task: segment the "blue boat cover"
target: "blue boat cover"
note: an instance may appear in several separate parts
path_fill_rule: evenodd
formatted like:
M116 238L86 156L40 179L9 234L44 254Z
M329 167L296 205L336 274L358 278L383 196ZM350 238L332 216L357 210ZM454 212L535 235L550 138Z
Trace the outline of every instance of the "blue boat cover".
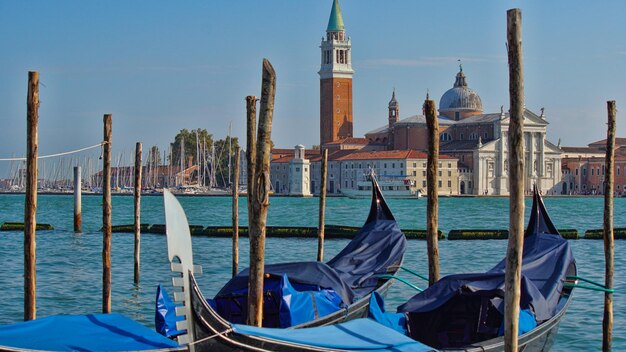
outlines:
M406 324L406 318L404 313L390 313L385 311L384 304L384 299L378 292L374 292L370 297L370 301L368 314L368 318L369 318L387 327L395 330L403 334L407 335Z
M450 275L443 278L399 307L398 312L407 313L407 326L411 337L438 348L449 347L458 347L498 336L498 331L503 321L504 301L505 259L490 270L484 273ZM574 259L568 241L562 238L550 220L541 198L535 189L532 211L524 241L522 270L520 307L534 317L539 324L555 316L562 290L568 271L573 267Z
M0 326L0 346L25 349L53 351L120 351L166 349L180 347L177 343L128 318L118 314L91 314L87 315L64 315L54 316L8 325Z
M157 332L166 337L174 337L186 333L186 330L178 330L176 327L176 322L179 321L184 320L184 317L176 315L175 311L176 305L172 300L162 285L158 285L156 299L155 322L155 328Z
M406 247L406 240L384 199L376 181L372 178L373 186L373 195L369 215L365 224L343 250L327 263L313 262L297 262L267 265L264 270L267 277L264 284L264 308L263 327L284 327L293 326L295 320L305 322L300 318L290 321L283 318L289 315L290 317L317 316L310 313L310 305L295 306L287 300L275 295L283 289L278 289L281 280L286 275L290 284L296 291L332 292L341 298L342 304L336 306L336 310L349 305L359 298L366 296L376 288L380 275L388 272L392 266L400 264ZM223 318L233 323L242 323L246 321L247 313L247 290L249 278L249 269L245 269L234 277L221 289L210 303ZM292 312L288 314L283 314L288 310ZM296 311L303 308L302 312Z
M363 318L340 324L318 327L299 329L280 329L254 327L245 325L233 324L233 329L237 333L300 344L332 349L359 351L412 351L416 352L423 351L435 351L434 349L419 342L415 341L401 333L377 323L371 319Z

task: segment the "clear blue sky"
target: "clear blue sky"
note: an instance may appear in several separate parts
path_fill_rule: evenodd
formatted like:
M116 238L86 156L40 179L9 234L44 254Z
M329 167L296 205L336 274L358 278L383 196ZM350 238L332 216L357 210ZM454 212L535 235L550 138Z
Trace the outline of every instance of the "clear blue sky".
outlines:
M290 148L300 143L310 146L319 142L319 89L320 39L324 35L333 0L228 1L0 1L0 157L25 154L27 70L40 71L40 154L48 154L95 144L102 138L102 115L113 113L114 152L133 150L135 141L144 142L144 148L157 144L163 151L179 129L207 128L217 139L225 136L232 120L234 136L245 138L245 95L260 95L261 62L264 57L270 59L278 74L273 138L277 146ZM623 18L626 8L625 1L487 1L339 0L347 33L352 38L354 75L353 88L355 137L386 123L388 102L395 86L402 118L419 113L427 90L437 103L442 94L451 87L461 58L469 85L481 96L486 112L499 112L501 104L508 110L508 74L506 60L506 9L517 7L522 8L526 106L537 113L544 106L549 123L548 138L555 143L561 138L562 145L579 146L605 138L606 100L618 100L618 136L626 136L626 126L620 108L626 105L626 29Z

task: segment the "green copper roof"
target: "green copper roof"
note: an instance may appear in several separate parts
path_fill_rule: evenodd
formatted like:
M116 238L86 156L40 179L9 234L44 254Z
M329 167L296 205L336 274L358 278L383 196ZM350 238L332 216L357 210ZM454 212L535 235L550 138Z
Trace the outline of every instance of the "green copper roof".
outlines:
M334 0L327 28L327 32L332 32L343 31L345 30L344 23L342 17L340 8L338 2L338 0Z

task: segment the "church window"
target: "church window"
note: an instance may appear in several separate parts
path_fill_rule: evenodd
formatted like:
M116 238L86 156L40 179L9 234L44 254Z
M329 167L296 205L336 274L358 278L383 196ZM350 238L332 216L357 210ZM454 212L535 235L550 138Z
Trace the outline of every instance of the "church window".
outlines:
M586 173L587 169L585 168L583 168L582 171L582 175L585 176L586 176L587 172Z
M451 180L446 181L448 182L448 188L451 188L452 187L452 183Z
M578 168L576 168L575 171L575 175L578 176Z
M592 167L591 172L591 176L594 176L594 170Z
M348 182L349 181L345 180L345 185L346 189L348 186Z

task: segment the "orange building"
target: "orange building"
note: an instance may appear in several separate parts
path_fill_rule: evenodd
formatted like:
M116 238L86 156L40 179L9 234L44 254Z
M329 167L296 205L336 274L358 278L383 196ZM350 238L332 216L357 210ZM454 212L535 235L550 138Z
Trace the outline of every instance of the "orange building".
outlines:
M350 38L346 36L345 29L338 1L334 0L326 32L326 38L323 38L320 46L321 50L321 67L319 72L320 78L320 145L346 138L353 137L352 77L354 72L351 65L351 43Z

